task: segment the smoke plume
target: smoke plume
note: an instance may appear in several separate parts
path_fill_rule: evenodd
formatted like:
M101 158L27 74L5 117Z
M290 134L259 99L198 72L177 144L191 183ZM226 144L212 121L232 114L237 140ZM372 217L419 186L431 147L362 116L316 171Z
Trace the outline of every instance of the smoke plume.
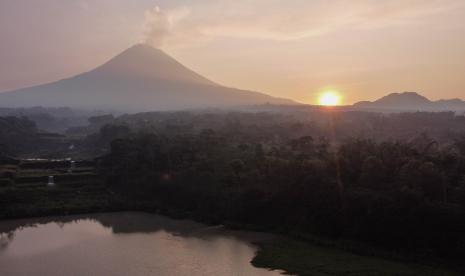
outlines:
M172 26L172 22L169 15L164 12L156 5L154 8L145 12L144 33L144 43L151 45L155 47L162 47L166 39L171 33Z

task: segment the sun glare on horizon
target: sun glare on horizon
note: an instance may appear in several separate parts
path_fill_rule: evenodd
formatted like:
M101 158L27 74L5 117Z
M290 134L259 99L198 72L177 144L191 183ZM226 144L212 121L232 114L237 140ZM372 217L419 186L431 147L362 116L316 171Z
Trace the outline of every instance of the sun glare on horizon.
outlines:
M341 104L341 98L342 98L339 92L335 91L324 91L320 96L318 100L319 104L323 106L336 106Z

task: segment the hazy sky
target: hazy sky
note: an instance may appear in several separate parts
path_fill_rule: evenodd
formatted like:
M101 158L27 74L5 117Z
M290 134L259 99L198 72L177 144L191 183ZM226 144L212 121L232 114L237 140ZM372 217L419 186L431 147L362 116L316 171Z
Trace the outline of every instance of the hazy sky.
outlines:
M432 99L465 97L465 0L385 0L375 1L353 0L349 1L309 0L139 0L0 0L0 91L53 81L92 69L133 44L144 41L161 48L192 69L215 81L228 86L260 91L277 96L286 97L307 103L315 103L319 91L330 88L342 91L345 103L375 99L390 92L417 91Z

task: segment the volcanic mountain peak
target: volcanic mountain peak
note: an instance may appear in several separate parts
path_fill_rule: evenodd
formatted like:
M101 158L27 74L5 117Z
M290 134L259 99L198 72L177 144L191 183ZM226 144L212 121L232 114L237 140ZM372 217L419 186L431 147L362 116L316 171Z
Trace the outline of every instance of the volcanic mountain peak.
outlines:
M129 77L141 79L156 79L208 85L213 85L217 86L217 84L200 75L189 69L167 54L163 50L143 44L136 44L116 56L106 63L94 70L94 73L104 74L122 77Z
M269 103L274 104L297 104L290 100L275 98L261 93L225 87L215 83L189 69L162 51L146 45L138 44L124 51L104 64L91 71L66 79L51 83L4 93L0 93L0 107L28 107L32 106L89 108L128 111L170 110L177 109L215 107L228 107Z

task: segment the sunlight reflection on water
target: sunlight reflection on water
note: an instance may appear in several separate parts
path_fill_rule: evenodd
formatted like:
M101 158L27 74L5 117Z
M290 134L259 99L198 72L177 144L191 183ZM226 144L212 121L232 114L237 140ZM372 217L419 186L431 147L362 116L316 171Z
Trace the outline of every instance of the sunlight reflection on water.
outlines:
M218 227L210 227L190 221L181 221L155 215L143 213L124 212L92 215L4 221L0 222L0 275L280 275L279 271L270 271L253 267L250 263L257 249L251 242L273 238L269 235L247 232L231 232Z

